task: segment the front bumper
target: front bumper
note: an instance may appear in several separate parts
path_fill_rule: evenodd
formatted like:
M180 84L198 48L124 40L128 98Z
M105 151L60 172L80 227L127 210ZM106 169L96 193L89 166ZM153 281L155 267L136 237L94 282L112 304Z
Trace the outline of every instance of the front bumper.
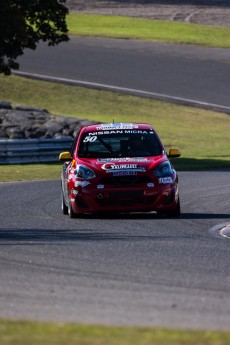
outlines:
M139 212L171 210L175 208L178 200L178 187L176 181L175 183L153 187L140 186L136 187L134 186L130 187L124 186L114 188L109 186L102 189L94 188L88 186L83 188L72 189L70 200L74 213L92 213L115 212Z

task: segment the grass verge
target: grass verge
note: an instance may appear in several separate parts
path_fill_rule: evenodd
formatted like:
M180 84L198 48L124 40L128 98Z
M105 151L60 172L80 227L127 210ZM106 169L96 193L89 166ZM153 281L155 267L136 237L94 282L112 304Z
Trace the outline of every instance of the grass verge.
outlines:
M97 37L105 37L129 39L139 39L153 41L158 41L170 43L198 45L205 46L230 48L230 28L226 27L222 27L196 24L142 19L119 16L93 15L71 13L67 19L67 23L70 35L88 36Z
M209 345L229 345L230 336L230 332L212 331L170 330L170 329L130 327L111 327L65 324L44 323L38 322L12 321L0 320L0 345L38 345L42 344L57 345L141 345L192 345L196 344Z
M35 180L43 180L56 179L60 179L61 175L62 166L59 163L55 164L51 163L53 164L29 164L19 165L21 164L15 165L0 165L0 182L26 181Z

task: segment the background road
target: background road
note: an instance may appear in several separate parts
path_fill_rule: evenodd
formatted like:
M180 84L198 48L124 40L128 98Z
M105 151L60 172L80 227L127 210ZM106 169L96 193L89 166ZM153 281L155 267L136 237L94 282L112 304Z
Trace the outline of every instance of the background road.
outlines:
M219 224L230 222L229 205L230 186L229 181L229 172L186 172L179 173L182 209L182 219L166 219L153 213L110 216L99 218L90 216L79 219L72 219L61 214L60 201L60 181L49 181L6 183L0 183L0 317L11 318L68 321L91 323L162 326L194 328L229 329L230 321L230 301L229 296L230 276L229 269L230 239L219 238L209 233L209 229Z
M48 47L42 43L36 51L28 51L19 60L21 66L20 71L89 82L110 85L156 93L200 102L205 102L225 106L230 112L230 99L229 95L230 83L230 49L222 49L177 45L172 45L149 42L127 40L96 38L86 38L74 37L68 42L52 48Z

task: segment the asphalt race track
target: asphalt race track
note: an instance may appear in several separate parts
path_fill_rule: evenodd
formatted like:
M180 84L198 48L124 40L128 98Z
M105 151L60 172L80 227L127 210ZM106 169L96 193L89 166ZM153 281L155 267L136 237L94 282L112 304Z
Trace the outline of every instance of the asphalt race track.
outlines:
M182 211L182 217L178 219L168 219L153 213L144 213L112 215L101 217L86 216L80 219L72 219L61 214L60 199L60 181L49 181L0 183L0 282L0 318L12 318L123 325L140 325L219 329L229 329L230 321L230 301L229 297L230 277L229 265L230 249L230 238L219 237L219 232L209 230L230 223L229 194L230 196L229 172L213 172L208 173L204 172L184 172L179 174Z
M61 44L56 47L48 47L44 44L39 45L36 51L27 50L25 54L19 58L20 71L30 73L90 83L97 83L117 87L118 91L122 88L140 90L139 95L146 91L149 96L163 95L164 100L178 98L186 101L186 103L200 102L217 105L230 113L230 99L229 95L230 83L230 49L208 48L185 45L173 45L141 41L113 39L72 37L70 42Z

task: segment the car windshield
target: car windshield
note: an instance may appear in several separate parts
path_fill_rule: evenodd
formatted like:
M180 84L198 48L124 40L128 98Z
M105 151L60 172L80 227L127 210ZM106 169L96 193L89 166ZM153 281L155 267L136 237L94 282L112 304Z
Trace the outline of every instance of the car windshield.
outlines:
M158 139L154 131L152 130L139 130L137 131L109 131L109 133L105 131L98 132L86 133L82 136L78 152L78 156L82 158L90 158L129 157L136 157L157 156L163 154L164 149ZM138 132L136 133L130 133L132 132Z

